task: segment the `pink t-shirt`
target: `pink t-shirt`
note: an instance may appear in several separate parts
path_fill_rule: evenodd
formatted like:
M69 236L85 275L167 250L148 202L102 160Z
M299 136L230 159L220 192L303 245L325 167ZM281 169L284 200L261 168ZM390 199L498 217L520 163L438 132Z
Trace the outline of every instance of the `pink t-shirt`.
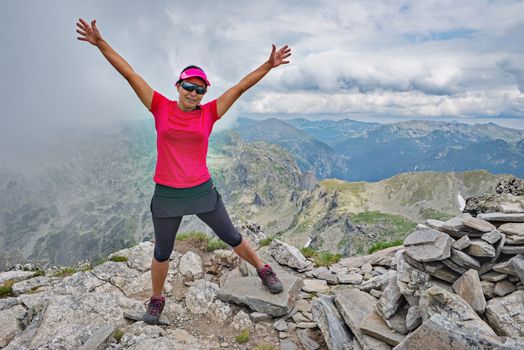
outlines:
M200 109L187 112L181 110L178 106L176 101L172 101L155 91L152 99L151 112L155 119L155 125L157 132L157 160L154 181L159 184L179 188L186 188L196 186L210 179L210 174L206 164L206 160L208 148L208 142L214 123L219 119L215 100L200 106Z

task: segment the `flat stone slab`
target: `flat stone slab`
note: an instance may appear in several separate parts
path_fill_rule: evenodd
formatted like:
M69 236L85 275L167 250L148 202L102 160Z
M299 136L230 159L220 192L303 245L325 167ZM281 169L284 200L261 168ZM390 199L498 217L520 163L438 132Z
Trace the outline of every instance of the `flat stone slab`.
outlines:
M123 314L124 318L129 319L135 321L142 321L143 319L144 312L139 312L132 310L128 310L123 312ZM171 323L167 317L165 315L161 314L158 324L160 325L164 325L169 326Z
M377 313L373 311L363 320L360 326L360 330L365 334L369 335L375 338L383 341L393 346L397 345L405 339L405 335L400 334L390 329L384 321Z
M435 261L449 258L451 245L454 241L449 235L433 229L429 228L425 229L419 229L410 234L404 241L404 248L407 254L416 261L423 262Z
M502 238L502 234L497 230L496 229L492 231L486 233L481 236L481 239L489 243L489 244L493 244L500 240Z
M524 236L524 223L508 223L500 226L499 229L502 232L513 235Z
M440 230L442 227L444 223L444 222L440 220L430 219L426 219L424 223L425 225L437 230Z
M330 289L325 280L313 279L304 279L303 282L302 290L306 292L325 293L329 292Z
M507 274L502 273L494 271L483 274L479 277L481 278L479 279L491 282L497 282L502 280L506 278L507 276Z
M515 276L518 276L523 283L524 281L524 254L518 254L509 260L498 264L493 266L493 270L499 272L504 273Z
M462 221L463 225L467 227L472 228L478 231L486 233L486 232L490 232L496 229L494 225L487 221L477 218L472 217L468 218L463 218Z
M335 288L333 292L335 296L335 303L346 323L350 328L364 350L387 350L392 349L390 345L382 341L365 334L360 331L360 325L365 318L372 312L374 312L377 300L369 294L354 288Z
M470 240L468 236L463 236L463 237L455 241L452 245L452 247L458 250L462 250L466 248L471 244Z
M481 314L485 312L486 302L483 292L477 270L471 269L464 274L456 280L452 287L454 291L466 301L476 312Z
M244 277L233 277L227 276L222 287L217 292L217 297L224 302L231 302L248 306L252 310L269 314L273 316L281 316L287 314L291 309L302 284L301 279L282 270L278 270L277 274L283 285L284 289L281 293L275 294L271 294L262 283L259 277L250 276Z
M517 223L524 222L524 213L504 213L499 212L495 213L482 213L477 215L477 218L492 222L510 222Z
M472 239L471 241L471 245L467 248L465 250L468 254L477 257L494 257L496 254L496 249L490 244L483 240L479 239Z
M506 244L511 245L519 245L524 244L524 236L507 234L509 235L506 235Z
M504 245L506 246L502 247L502 253L505 254L524 254L524 245Z
M349 346L353 341L354 337L348 326L345 323L335 306L332 297L321 296L312 302L312 312L314 320L320 329L323 335L329 349L334 349L339 350L350 349Z
M516 286L510 282L506 280L504 280L496 283L494 290L494 294L500 297L506 296L508 294L516 290Z
M450 260L459 265L467 268L480 269L481 265L479 261L478 261L474 258L463 252L455 249L451 249L451 253Z
M352 273L342 274L337 274L338 280L340 284L357 284L357 285L362 283L363 277L362 275L357 273L351 272Z

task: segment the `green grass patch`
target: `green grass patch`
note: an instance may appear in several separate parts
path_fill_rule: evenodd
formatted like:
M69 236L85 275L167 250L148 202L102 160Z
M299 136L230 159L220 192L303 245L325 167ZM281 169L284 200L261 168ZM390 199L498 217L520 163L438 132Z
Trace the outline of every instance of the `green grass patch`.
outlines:
M4 298L13 296L12 291L12 285L17 282L14 280L8 280L1 286L0 287L0 298Z
M267 246L272 242L274 238L273 236L270 236L266 238L259 241L259 245L262 247Z
M120 256L116 255L114 256L112 256L110 260L114 262L127 262L128 260L128 258L124 256Z
M40 276L44 276L45 275L45 271L43 270L39 270L35 271L34 277Z
M240 333L236 336L235 337L235 341L238 343L246 343L249 339L249 329L245 328L246 329L242 329Z
M340 261L342 257L342 255L338 253L332 253L328 251L324 251L316 254L314 258L314 261L317 266L329 266Z
M123 335L124 335L124 331L123 331L119 328L117 328L113 334L113 337L118 341L116 342L120 343L120 341Z
M385 249L391 247L395 246L399 246L403 244L403 240L399 239L400 240L396 240L384 242L378 242L372 245L368 250L368 254L371 254L377 251Z
M108 261L109 260L105 257L100 257L96 259L95 259L93 263L93 266L97 266L102 264Z
M212 252L219 249L226 249L230 247L226 244L226 243L221 240L217 238L212 238L214 239L209 240L206 246L206 251L211 252Z
M207 242L211 239L208 235L203 232L197 231L187 231L189 232L184 232L177 234L176 239L178 241L182 241L190 239L193 239L202 242Z
M273 344L267 343L260 343L256 345L251 349L255 350L277 350L277 349Z
M314 257L317 253L315 249L310 247L304 247L300 249L300 250L305 257L308 258Z
M65 267L67 268L64 268L60 271L54 274L53 277L65 277L70 276L75 273L78 272L75 268L69 267Z
M454 217L454 215L448 214L434 209L428 208L423 208L419 210L419 213L420 217L424 220L431 219L437 220L446 221Z

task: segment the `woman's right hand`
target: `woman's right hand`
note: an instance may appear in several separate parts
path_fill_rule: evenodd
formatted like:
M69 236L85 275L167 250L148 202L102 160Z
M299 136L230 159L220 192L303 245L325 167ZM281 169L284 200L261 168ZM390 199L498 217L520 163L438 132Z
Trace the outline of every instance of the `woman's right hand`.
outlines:
M98 43L102 40L101 34L96 26L96 20L92 20L91 25L85 21L81 17L77 23L77 27L81 29L76 30L81 36L76 39L83 41L87 41L93 45L98 47Z

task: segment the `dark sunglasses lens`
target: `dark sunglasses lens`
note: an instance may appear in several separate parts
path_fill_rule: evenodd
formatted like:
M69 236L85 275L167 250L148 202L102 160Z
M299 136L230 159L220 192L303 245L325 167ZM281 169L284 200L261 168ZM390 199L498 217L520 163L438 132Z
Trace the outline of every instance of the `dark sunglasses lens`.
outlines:
M196 89L196 93L199 94L203 94L206 92L206 88L193 84L186 82L182 82L181 84L184 89L190 92L191 92Z

